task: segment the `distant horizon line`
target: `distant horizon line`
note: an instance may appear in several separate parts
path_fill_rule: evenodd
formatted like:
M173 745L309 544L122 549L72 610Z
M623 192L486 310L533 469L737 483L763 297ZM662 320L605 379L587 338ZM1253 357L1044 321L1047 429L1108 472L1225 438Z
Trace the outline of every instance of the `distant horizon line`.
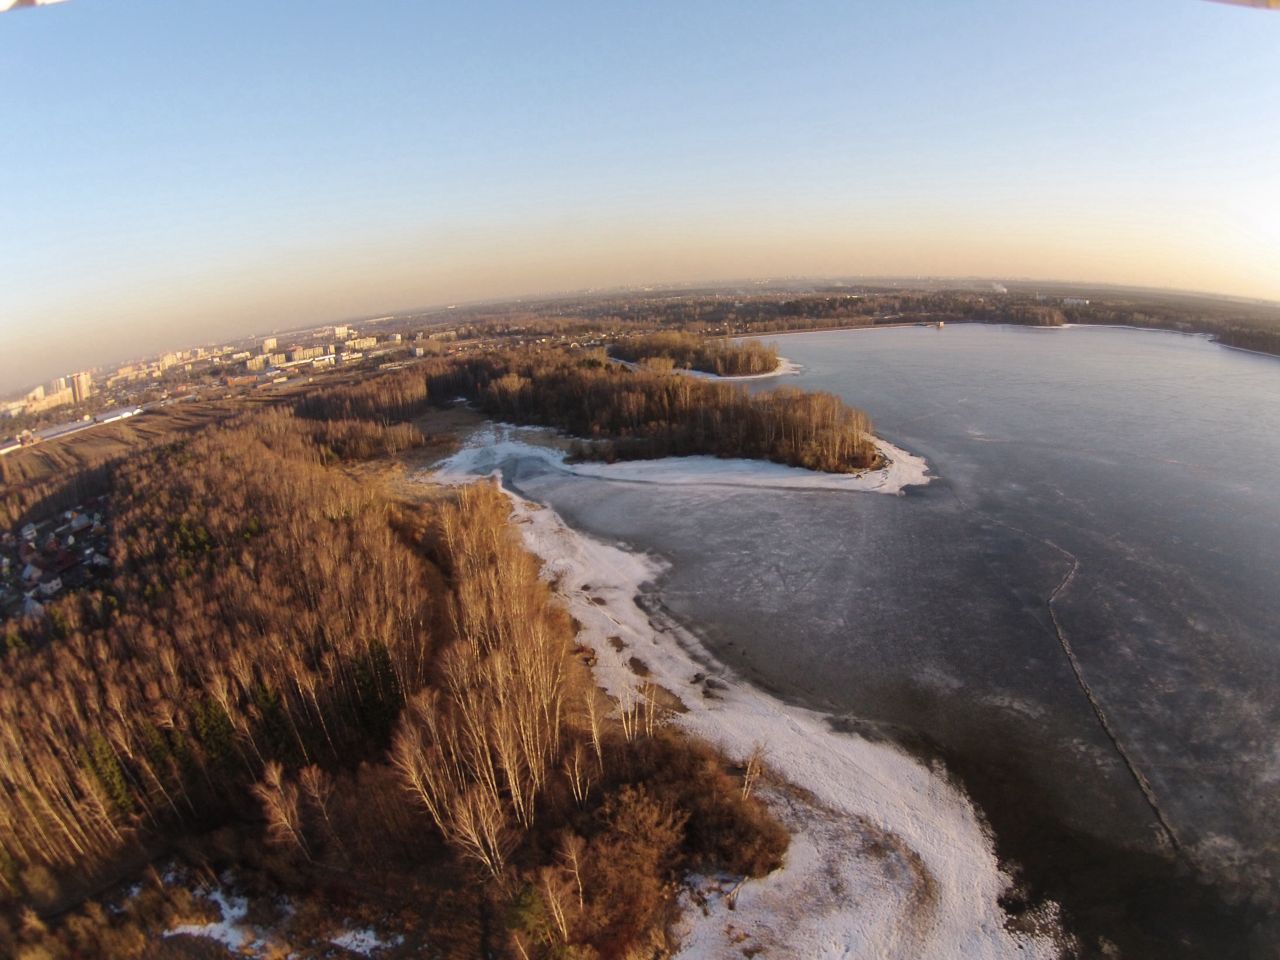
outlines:
M1280 309L1280 298L1254 297L1217 291L1110 281L1084 281L1036 277L996 275L908 274L844 275L796 274L764 277L745 277L675 281L656 281L608 286L574 288L545 293L533 293L496 297L486 297L409 307L375 318L360 316L344 322L372 322L376 319L394 319L404 314L462 306L478 306L501 303L550 301L567 297L653 289L681 289L726 287L736 284L775 284L805 282L834 282L941 281L1032 284L1126 289L1216 298L1276 307ZM305 326L277 332L311 329Z
M856 283L866 285L881 283L962 283L1043 285L1110 290L1127 290L1205 298L1280 309L1280 299L1245 296L1216 291L1128 283L994 275L903 274L847 275L797 274L762 277L742 277L677 281L665 281L572 288L546 292L437 302L428 304L324 319L313 323L221 338L185 341L185 345L173 345L145 354L106 359L86 369L96 373L113 365L198 347L301 333L325 326L383 322L417 314L528 302L532 304L552 302L559 300L626 293L669 292L729 289L739 285L776 286L806 283ZM22 394L50 381L46 379L6 392L2 396Z
M539 303L584 296L603 296L614 293L665 290L670 291L727 288L737 284L779 284L809 282L849 282L868 283L898 281L929 282L963 282L1037 284L1154 292L1215 299L1270 307L1280 310L1280 299L1252 297L1216 291L1128 283L987 275L917 275L895 274L867 275L797 275L708 279L684 281L663 281L596 287L582 287L549 292L445 301L403 308L373 316L366 314L351 315L306 326L284 328L248 336L274 336L306 331L321 326L378 322L410 315L454 309L527 302Z

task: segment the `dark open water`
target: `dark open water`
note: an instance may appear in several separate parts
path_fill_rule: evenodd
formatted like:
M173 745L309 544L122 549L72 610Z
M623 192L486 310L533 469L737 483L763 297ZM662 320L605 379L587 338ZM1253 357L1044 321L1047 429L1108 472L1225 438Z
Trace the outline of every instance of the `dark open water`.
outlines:
M1120 329L957 326L809 334L778 339L783 354L805 365L794 385L832 391L870 412L882 436L928 459L939 480L906 496L715 489L692 491L550 476L523 476L517 485L589 532L656 552L673 563L652 599L704 637L725 662L789 698L831 711L834 722L944 759L991 820L1002 857L1020 866L1028 893L1062 901L1090 956L1111 941L1127 956L1276 956L1273 908L1280 891L1280 360L1233 351L1196 337Z

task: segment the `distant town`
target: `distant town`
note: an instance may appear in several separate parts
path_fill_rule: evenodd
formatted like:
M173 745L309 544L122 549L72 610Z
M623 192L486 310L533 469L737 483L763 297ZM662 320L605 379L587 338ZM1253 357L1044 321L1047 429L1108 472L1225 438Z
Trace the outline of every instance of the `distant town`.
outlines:
M317 370L356 364L371 358L385 361L391 353L400 353L406 359L444 352L444 344L456 336L449 331L407 333L358 331L353 325L331 325L285 335L270 336L209 347L194 347L128 363L112 369L71 373L37 386L0 406L0 442L0 456L34 444L135 415L151 405L183 399L225 397L228 392L278 384Z

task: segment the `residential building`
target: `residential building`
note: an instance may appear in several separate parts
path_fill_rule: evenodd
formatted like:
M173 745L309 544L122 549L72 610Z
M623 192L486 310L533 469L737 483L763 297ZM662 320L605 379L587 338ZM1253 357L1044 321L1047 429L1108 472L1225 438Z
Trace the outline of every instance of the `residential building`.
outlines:
M29 402L26 412L40 412L73 403L75 398L71 389L67 387L55 392L46 392L42 390L43 398Z
M331 344L318 346L308 347L293 347L287 351L287 358L289 362L295 362L309 360L321 357L331 353L333 349Z
M86 401L92 394L92 377L90 373L86 371L78 373L72 375L70 379L73 393L74 402L79 403Z

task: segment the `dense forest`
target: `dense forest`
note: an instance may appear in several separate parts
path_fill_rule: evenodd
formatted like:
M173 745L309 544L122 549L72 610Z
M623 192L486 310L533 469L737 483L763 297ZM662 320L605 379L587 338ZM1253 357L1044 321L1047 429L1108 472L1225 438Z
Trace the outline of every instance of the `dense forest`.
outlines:
M1222 331L1217 337L1218 341L1226 345L1244 349L1280 355L1280 330L1270 330L1236 327Z
M119 469L113 481L113 581L109 589L79 593L48 606L46 619L10 629L9 654L0 683L0 772L0 886L12 896L24 892L23 870L38 864L60 873L88 873L112 860L133 841L229 809L268 758L302 761L340 756L388 733L404 691L421 685L431 649L426 640L425 573L389 528L387 503L324 465L324 452L284 413L271 413L140 455Z
M471 369L437 365L314 393L289 409L260 410L137 454L112 469L112 583L49 603L45 619L10 627L0 689L0 952L26 957L143 956L149 939L172 919L176 894L152 889L112 912L90 899L102 884L157 856L179 854L216 870L233 867L297 906L281 923L305 946L305 922L376 897L405 930L430 929L440 955L603 958L661 949L679 878L690 869L759 876L780 864L787 836L752 795L741 769L663 722L671 698L652 688L637 703L619 706L595 689L570 622L511 527L506 496L484 484L433 500L401 501L352 471L354 461L398 453L423 441L410 420L432 397L467 380L497 403L509 373L494 359Z
M696 370L721 376L745 376L771 373L779 367L778 349L752 341L732 343L721 340L711 340L691 333L661 332L653 334L619 340L610 347L611 356L633 363L660 358L669 358L677 368Z

